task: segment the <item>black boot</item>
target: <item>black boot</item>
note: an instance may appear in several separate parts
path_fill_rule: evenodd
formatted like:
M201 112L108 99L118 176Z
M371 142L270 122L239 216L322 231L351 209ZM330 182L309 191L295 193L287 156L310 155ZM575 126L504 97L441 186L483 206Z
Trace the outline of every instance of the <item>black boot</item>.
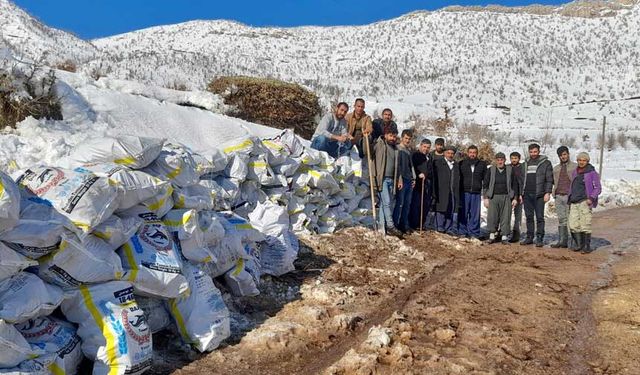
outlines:
M591 245L591 233L582 233L583 237L583 241L581 251L582 254L587 254L592 252Z
M538 247L543 247L544 245L544 240L543 242L544 236L537 235L539 236L536 236L535 246Z
M520 231L518 230L513 230L511 236L509 240L510 243L516 243L520 241Z
M571 234L573 245L570 249L577 252L582 250L582 233L575 232L571 232Z
M520 245L530 245L534 243L533 238L533 236L531 236L527 235L520 243Z
M567 248L568 246L568 228L565 226L559 226L558 229L559 238L557 242L551 245L552 248Z

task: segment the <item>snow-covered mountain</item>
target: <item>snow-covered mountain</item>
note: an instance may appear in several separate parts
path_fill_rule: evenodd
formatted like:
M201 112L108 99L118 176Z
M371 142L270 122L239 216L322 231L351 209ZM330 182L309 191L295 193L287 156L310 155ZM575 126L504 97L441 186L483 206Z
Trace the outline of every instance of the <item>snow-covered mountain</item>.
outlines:
M78 38L69 33L46 26L8 0L0 0L0 49L8 48L13 56L17 58L32 61L41 61L53 65L69 60L79 64L96 58L100 52L91 43Z

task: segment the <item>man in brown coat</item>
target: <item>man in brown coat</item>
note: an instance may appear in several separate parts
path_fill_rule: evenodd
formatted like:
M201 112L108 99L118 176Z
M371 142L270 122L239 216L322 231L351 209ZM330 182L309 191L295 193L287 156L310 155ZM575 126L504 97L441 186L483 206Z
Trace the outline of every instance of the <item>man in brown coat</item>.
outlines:
M363 136L369 136L372 132L373 127L371 117L365 113L365 101L361 98L356 98L354 106L354 110L346 115L345 119L347 123L347 132L352 138L352 143L358 147L359 153L361 158L364 157L364 149ZM371 144L377 140L370 140Z

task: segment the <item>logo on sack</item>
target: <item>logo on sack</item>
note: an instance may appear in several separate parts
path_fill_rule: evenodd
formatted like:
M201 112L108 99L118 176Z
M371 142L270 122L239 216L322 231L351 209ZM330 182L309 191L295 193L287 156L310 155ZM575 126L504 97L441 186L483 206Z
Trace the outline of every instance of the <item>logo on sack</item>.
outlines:
M38 188L32 190L33 194L40 196L44 194L49 191L52 187L57 186L65 177L64 172L58 169L52 168L48 168L43 170L40 174L35 177L35 180L38 184Z
M151 224L145 224L141 232L140 236L141 240L155 248L160 251L170 251L172 248L172 243L170 239L164 231L159 226Z
M140 345L150 342L150 335L149 330L146 319L142 311L138 308L134 311L130 312L128 308L126 308L121 311L122 319L125 324L125 329L129 336Z
M25 339L29 339L38 338L47 335L51 335L54 330L56 326L52 320L46 319L32 319L28 321L22 326L18 328Z

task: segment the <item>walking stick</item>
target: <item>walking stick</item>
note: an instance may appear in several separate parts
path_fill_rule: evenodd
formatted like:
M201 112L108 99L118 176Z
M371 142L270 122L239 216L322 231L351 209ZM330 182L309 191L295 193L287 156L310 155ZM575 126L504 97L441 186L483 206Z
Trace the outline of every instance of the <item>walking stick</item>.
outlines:
M422 180L422 186L421 191L422 189L420 208L420 226L419 233L422 234L423 228L423 221L424 199L425 179L424 177Z
M368 167L369 180L370 184L370 190L372 205L372 210L374 222L374 229L377 233L378 229L378 225L375 202L374 187L374 180L372 172L372 159L371 159L369 143L368 136L364 136L365 149L367 157Z

